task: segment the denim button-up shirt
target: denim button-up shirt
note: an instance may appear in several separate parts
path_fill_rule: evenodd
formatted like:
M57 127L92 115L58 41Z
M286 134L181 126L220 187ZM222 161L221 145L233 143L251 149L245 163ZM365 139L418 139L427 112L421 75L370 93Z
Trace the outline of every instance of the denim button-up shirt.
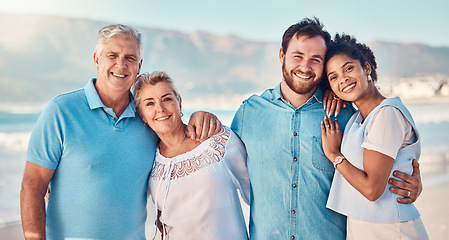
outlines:
M346 231L346 217L326 208L326 204L334 172L333 164L324 155L322 148L320 124L326 114L322 104L323 91L319 88L307 102L298 108L294 108L290 103L283 98L278 84L276 88L267 90L260 96L255 95L244 101L233 119L232 128L243 141L247 149L248 157L247 162L251 184L251 196L249 230L251 239L345 239ZM341 110L338 119L343 129L353 112L352 108L346 107Z

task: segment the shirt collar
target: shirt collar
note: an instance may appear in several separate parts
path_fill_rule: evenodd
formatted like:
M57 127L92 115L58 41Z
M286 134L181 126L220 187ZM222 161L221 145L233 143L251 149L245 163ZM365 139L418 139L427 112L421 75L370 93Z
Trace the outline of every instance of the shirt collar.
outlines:
M281 92L281 88L280 87L281 83L279 83L273 90L273 96L272 100L278 99L282 101L286 101L283 97L283 96Z
M312 99L317 102L322 103L323 103L324 92L320 86L318 86L317 89L312 97L307 101L311 101Z
M94 83L95 85L96 79L94 78L92 79L90 79L88 83L85 85L84 89L88 103L91 109L93 110L97 108L104 108L106 107L102 102L95 88Z
M100 98L94 84L95 84L96 80L97 79L93 78L85 85L84 89L89 106L92 110L99 108L107 109L107 108L103 103ZM125 111L122 115L125 114L125 116L131 116L131 117L135 116L135 111L136 113L134 102L134 98L131 92L129 93L130 101Z

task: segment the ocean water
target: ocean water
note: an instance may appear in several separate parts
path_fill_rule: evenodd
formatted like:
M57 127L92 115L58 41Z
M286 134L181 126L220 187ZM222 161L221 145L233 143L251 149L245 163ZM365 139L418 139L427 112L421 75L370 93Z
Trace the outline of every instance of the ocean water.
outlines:
M21 181L26 160L25 158L26 150L31 131L40 113L41 108L35 109L18 110L7 108L2 110L0 105L0 220L1 225L20 220L19 199L19 194ZM442 182L449 181L449 103L434 103L430 104L406 104L413 116L420 132L423 150L423 154L420 160L424 186L437 184ZM233 108L225 109L201 109L215 113L225 125L230 126L234 114L238 106ZM154 211L149 203L149 219L154 219ZM188 115L194 111L187 109L185 119L183 120L188 120ZM149 231L153 230L152 226Z

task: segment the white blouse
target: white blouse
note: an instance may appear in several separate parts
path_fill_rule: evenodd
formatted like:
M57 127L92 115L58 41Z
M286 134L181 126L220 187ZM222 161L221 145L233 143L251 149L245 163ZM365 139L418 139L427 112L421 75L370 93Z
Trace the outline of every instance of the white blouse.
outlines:
M162 211L160 219L167 233L164 239L172 240L183 239L212 239L216 240L225 239L248 239L245 221L237 192L238 188L243 199L248 205L250 198L250 185L249 176L246 164L246 152L243 142L228 128L224 126L220 132L202 143L194 149L186 153L170 158L163 157L157 149L154 165L149 180L149 189L152 198L158 210Z

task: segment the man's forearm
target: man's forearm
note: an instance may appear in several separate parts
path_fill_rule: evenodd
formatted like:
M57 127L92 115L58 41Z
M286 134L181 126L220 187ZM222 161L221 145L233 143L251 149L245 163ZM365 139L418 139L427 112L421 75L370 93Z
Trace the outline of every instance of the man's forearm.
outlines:
M46 220L45 209L44 196L40 192L22 187L20 195L21 218L22 224L23 233L26 240L46 240L45 229Z

